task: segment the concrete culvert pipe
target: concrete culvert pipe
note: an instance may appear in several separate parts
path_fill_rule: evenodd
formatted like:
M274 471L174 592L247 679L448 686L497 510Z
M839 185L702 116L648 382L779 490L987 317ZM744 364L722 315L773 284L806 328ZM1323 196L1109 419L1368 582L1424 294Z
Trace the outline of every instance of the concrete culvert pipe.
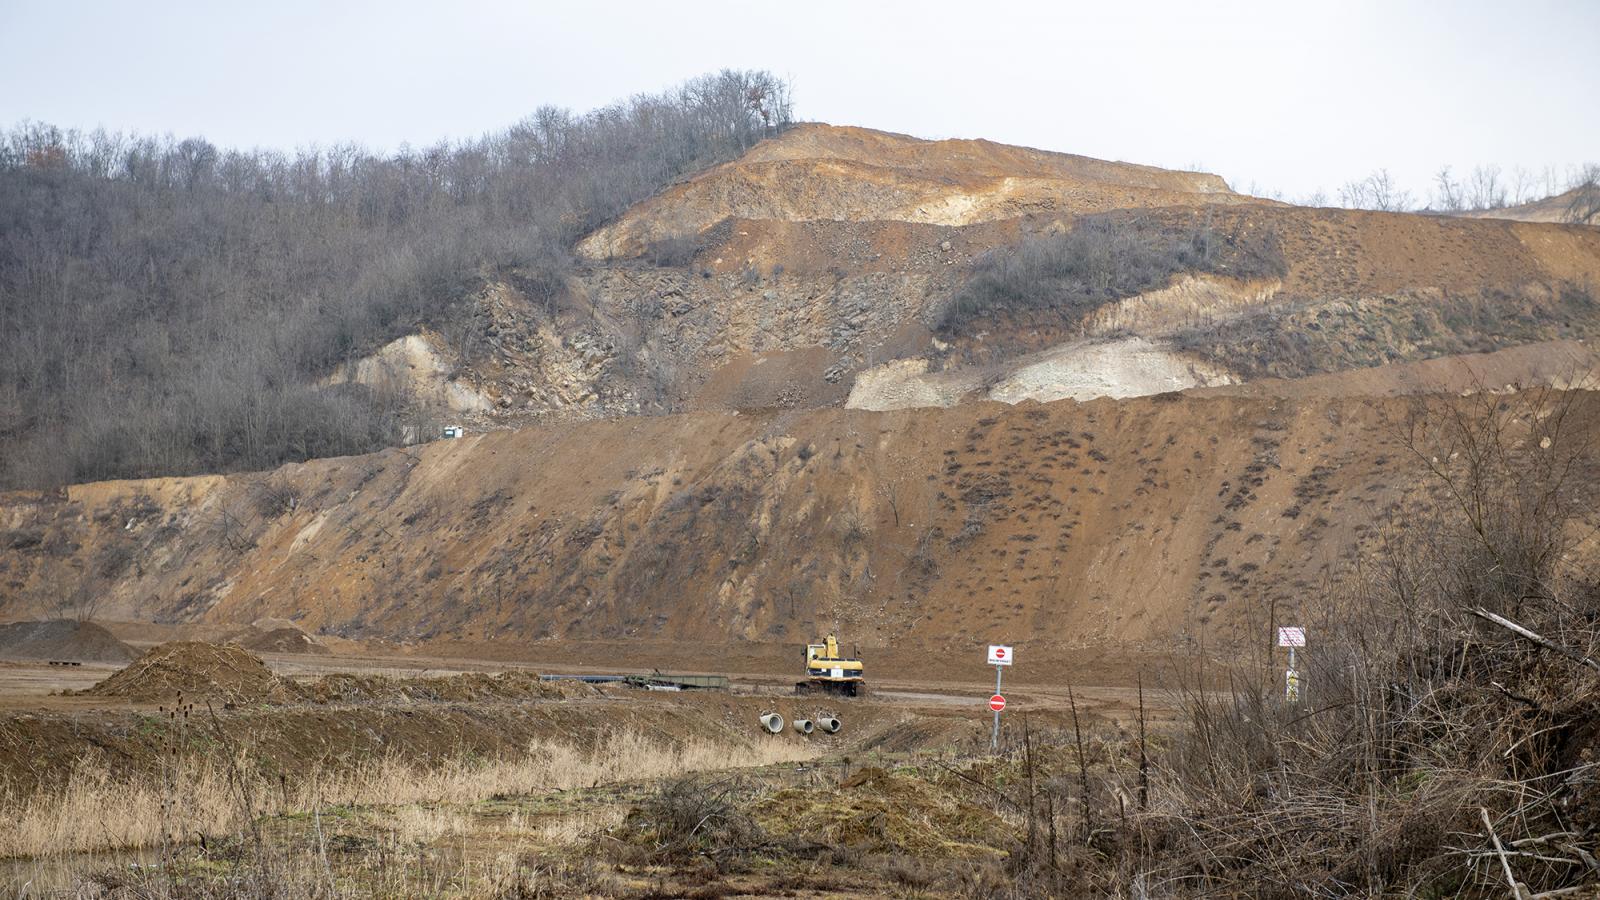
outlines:
M780 733L784 727L784 718L779 714L774 712L762 715L759 720L764 729L769 733L774 734Z
M794 729L798 732L808 735L813 732L814 726L811 720L805 719L796 719L794 722Z
M817 719L815 724L828 734L835 734L839 732L842 726L840 720L834 717L830 717L824 716Z

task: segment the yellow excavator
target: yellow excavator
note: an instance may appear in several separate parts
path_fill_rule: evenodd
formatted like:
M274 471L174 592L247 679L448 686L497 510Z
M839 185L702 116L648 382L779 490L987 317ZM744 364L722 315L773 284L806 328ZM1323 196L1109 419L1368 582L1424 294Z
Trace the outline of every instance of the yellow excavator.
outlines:
M836 635L828 634L822 643L807 644L804 649L804 658L806 669L806 679L796 684L796 694L824 693L854 697L864 692L865 686L863 664L859 658L844 657Z

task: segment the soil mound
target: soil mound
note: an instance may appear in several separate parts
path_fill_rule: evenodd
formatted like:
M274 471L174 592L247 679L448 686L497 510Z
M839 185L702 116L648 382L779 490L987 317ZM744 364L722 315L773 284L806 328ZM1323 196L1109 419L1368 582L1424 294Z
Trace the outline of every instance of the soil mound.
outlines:
M595 688L578 682L543 682L537 674L524 672L475 673L429 678L395 678L338 673L324 676L308 686L310 699L318 703L443 702L522 701L544 699L563 699L596 694Z
M137 658L138 652L115 637L103 627L92 623L63 619L43 621L22 622L0 625L0 658L59 660L65 661L125 663Z
M985 856L1006 843L1004 822L991 811L967 801L934 782L892 773L870 766L851 776L835 789L792 788L774 793L757 807L758 821L775 834L821 840L854 849L898 853L942 853L958 856Z
M232 643L221 645L202 642L176 641L154 647L128 666L88 690L91 695L147 702L175 699L181 693L186 699L220 701L225 705L283 702L295 699L296 693L291 683L274 674L259 657Z
M290 626L277 628L261 633L249 634L241 637L237 642L245 649L258 652L328 654L330 649L299 628Z

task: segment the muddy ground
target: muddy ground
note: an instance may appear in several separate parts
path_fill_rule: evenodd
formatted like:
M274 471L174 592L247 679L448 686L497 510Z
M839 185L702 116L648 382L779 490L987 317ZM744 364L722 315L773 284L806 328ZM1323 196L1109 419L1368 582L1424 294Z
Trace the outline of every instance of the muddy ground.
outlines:
M543 739L593 747L620 732L645 734L667 745L704 741L742 747L760 741L790 745L807 760L738 773L741 795L776 836L807 816L839 839L828 847L864 840L888 854L920 833L913 827L893 839L855 833L896 809L897 792L934 790L924 781L893 777L896 768L986 757L992 720L987 701L994 684L957 669L948 679L879 678L861 699L794 697L792 674L758 650L739 660L751 671L734 672L730 691L662 692L535 679L537 671L598 672L605 648L585 647L513 664L475 657L403 655L347 646L326 655L258 654L204 644L164 643L125 671L104 663L66 666L18 662L0 664L0 782L7 796L56 789L88 762L115 780L158 772L175 748L238 744L252 769L288 790L300 773L345 770L385 757L425 766L445 759L509 757ZM354 859L408 828L408 845L393 849L450 869L454 885L473 867L504 860L509 848L540 861L532 870L549 873L558 895L583 893L590 878L605 881L601 893L629 896L665 883L687 892L709 880L719 887L711 894L873 896L911 876L853 856L837 867L798 857L711 873L674 864L609 864L593 871L573 859L575 834L624 832L629 815L664 789L661 780L634 781L622 773L619 781L580 791L461 804L335 809L317 820ZM1074 703L1086 729L1115 740L1137 728L1141 694L1134 683L1073 684L1030 682L1021 668L1010 671L1003 740L1013 747L1025 726L1036 738L1069 733ZM101 867L154 865L153 850L131 850L9 862L0 868L0 888L31 882L65 889ZM226 670L230 690L168 698L148 688L164 652L168 661L203 657L208 667ZM789 721L835 715L845 723L838 735L763 734L756 717L775 710ZM920 795L905 801L954 812L951 829L1005 828L987 811ZM275 810L264 798L265 826L290 846L307 840L308 819L290 809ZM1174 697L1153 678L1143 698L1151 731L1164 732L1173 723ZM121 629L141 651L150 649L151 629ZM188 848L202 867L214 864L216 838L204 850ZM782 841L804 857L812 839L790 835ZM255 657L267 664L272 684L248 669ZM840 808L818 806L821 790ZM998 859L998 846L978 855Z

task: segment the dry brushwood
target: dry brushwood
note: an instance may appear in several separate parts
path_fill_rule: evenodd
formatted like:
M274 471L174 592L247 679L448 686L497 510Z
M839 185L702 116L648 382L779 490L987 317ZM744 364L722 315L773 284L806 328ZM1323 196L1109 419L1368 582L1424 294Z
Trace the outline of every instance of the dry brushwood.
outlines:
M1585 394L1534 391L1421 401L1399 436L1422 472L1421 486L1389 525L1376 531L1355 568L1310 610L1318 643L1303 658L1308 701L1297 706L1282 702L1280 673L1267 662L1228 675L1227 691L1189 690L1182 695L1189 726L1166 759L1152 764L1149 808L1124 825L1120 869L1145 884L1168 884L1203 893L1279 896L1423 893L1554 896L1600 884L1600 662L1600 581L1577 566L1572 535L1583 533L1597 472L1585 435L1596 417Z

